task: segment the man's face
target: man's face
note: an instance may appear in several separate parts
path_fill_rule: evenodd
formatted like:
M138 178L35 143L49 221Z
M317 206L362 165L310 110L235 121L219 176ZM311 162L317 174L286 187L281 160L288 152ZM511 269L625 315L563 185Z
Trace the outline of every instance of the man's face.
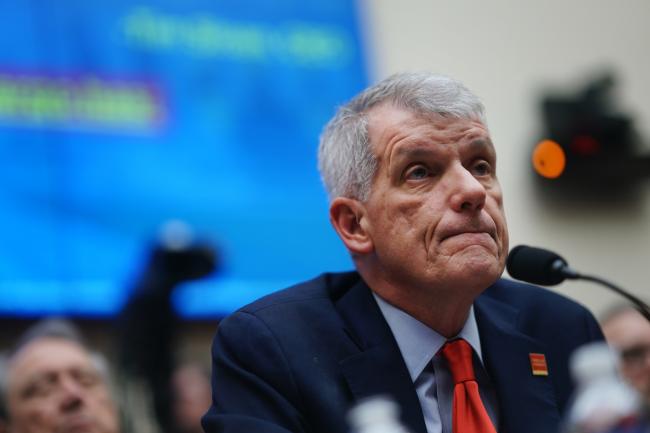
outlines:
M485 126L481 122L464 119L452 119L439 116L427 118L417 116L408 111L385 104L371 110L368 116L369 140L379 164L369 198L365 204L367 229L371 236L376 259L388 278L414 289L435 287L437 291L452 293L472 299L500 276L503 270L508 248L508 236L502 201L502 192L496 176L496 154Z
M621 353L621 372L628 382L640 392L646 400L650 402L650 323L639 313L633 310L629 310L616 315L603 324L603 332L609 344Z
M10 433L117 433L119 429L116 409L103 378L93 364L87 351L75 343L66 340L53 338L42 338L32 342L23 348L13 357L8 366L7 402Z

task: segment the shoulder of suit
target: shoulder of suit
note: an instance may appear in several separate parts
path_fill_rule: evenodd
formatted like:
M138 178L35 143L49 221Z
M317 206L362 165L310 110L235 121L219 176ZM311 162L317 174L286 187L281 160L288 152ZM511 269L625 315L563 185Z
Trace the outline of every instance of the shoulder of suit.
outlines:
M335 300L343 293L344 293L351 287L359 282L360 278L357 272L351 271L352 272L330 273L324 273L312 279L269 294L239 309L238 311L251 313L255 313L261 310L275 306L283 305L291 303L302 303L325 299Z
M581 311L587 310L585 306L563 295L546 288L541 287L508 279L501 278L486 290L482 296L486 296L506 303L518 308L528 307L536 309L538 308L543 309L553 308L554 311L566 310Z

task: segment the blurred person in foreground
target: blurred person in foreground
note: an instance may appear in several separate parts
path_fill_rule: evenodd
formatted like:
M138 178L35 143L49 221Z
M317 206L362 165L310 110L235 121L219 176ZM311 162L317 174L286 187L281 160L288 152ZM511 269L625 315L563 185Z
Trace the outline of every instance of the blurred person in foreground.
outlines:
M36 324L25 333L0 367L0 433L120 433L118 409L109 390L106 363L99 355L91 353L82 341L78 332L70 323L60 320L47 320Z
M603 337L596 321L584 307L545 289L500 279L509 248L502 193L496 174L496 151L486 125L483 106L475 95L454 79L432 74L397 74L367 89L340 108L322 133L318 163L330 200L330 221L352 257L356 272L329 273L264 298L242 308L220 323L213 345L213 404L203 419L205 432L347 432L346 417L349 407L368 396L386 394L399 403L404 424L413 433L495 433L549 433L557 430L573 388L568 370L568 358L575 347Z
M646 407L650 402L650 323L633 307L627 304L616 306L604 314L601 320L602 329L607 341L620 355L620 367L622 376L639 392L645 401Z

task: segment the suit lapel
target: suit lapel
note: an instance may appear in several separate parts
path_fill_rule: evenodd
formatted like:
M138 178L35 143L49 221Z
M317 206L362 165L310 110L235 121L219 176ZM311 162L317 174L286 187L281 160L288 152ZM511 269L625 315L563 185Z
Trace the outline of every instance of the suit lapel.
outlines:
M480 335L484 365L494 383L499 403L500 423L498 433L546 433L559 430L560 417L556 402L551 376L533 376L529 354L534 353L547 353L544 344L520 332L516 325L518 311L507 305L484 294L475 301L475 312ZM359 351L340 361L341 371L352 393L357 400L382 394L391 396L401 405L403 423L414 433L427 433L419 401L405 364L390 329L366 284L360 280L338 300L337 308L346 326L345 330ZM549 375L553 374L551 365Z
M560 416L556 404L551 376L533 376L530 358L531 353L546 353L545 345L519 332L516 327L517 311L510 306L483 294L475 301L475 312L480 335L484 364L493 382L498 396L500 419L499 433L544 433L558 431Z
M360 351L340 361L341 371L347 382L351 391L357 400L382 394L392 397L401 407L402 421L412 433L427 433L419 401L413 384L396 342L368 287L363 281L359 280L337 303L337 307L346 325L346 331Z

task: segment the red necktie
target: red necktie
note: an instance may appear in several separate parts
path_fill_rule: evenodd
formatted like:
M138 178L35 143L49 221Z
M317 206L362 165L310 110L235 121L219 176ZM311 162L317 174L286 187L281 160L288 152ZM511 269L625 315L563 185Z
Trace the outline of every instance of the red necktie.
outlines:
M452 424L452 433L497 433L480 398L478 384L475 377L472 360L472 348L464 339L458 339L446 343L440 351L448 362L454 381L454 390Z

